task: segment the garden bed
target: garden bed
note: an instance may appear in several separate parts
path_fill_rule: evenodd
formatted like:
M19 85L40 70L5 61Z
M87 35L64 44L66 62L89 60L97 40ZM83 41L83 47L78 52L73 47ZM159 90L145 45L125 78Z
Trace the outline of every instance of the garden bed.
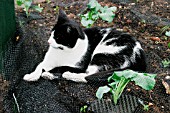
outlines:
M99 84L89 84L75 83L70 81L58 80L50 81L42 79L36 82L28 82L21 80L24 74L31 72L34 67L42 60L45 53L47 51L48 45L47 41L50 35L50 31L55 23L56 12L54 10L57 4L56 2L47 3L45 2L40 4L44 9L42 13L33 13L29 18L25 18L24 14L21 9L16 9L16 13L18 22L18 32L16 37L10 41L8 49L6 53L5 62L5 70L6 76L10 78L9 92L6 94L3 91L3 95L6 95L4 103L4 108L5 112L9 113L14 111L14 106L17 112L16 106L17 107L14 103L14 99L11 99L15 96L19 105L21 113L39 113L37 112L46 113L67 113L71 113L79 112L81 107L85 105L89 106L96 101L95 93ZM170 109L170 95L166 94L165 89L162 84L162 80L165 76L170 75L170 71L169 67L164 68L162 62L165 59L170 59L170 49L167 44L170 42L170 37L165 36L165 32L161 33L161 29L168 24L170 24L170 2L167 0L156 0L152 1L148 0L141 0L137 3L112 3L107 1L103 2L99 2L104 6L116 6L118 9L116 16L112 23L107 23L98 19L94 26L113 27L120 29L124 31L128 32L137 38L142 44L147 56L147 62L148 66L147 71L149 73L154 73L158 74L156 78L156 85L152 91L146 91L136 86L132 83L128 84L128 85L124 92L125 95L132 95L137 99L139 98L147 104L150 104L149 111L140 110L141 113L169 113ZM70 0L64 0L66 1L59 0L58 4L61 8L65 10L69 18L73 19L79 23L80 23L80 17L77 15L82 12L86 5L86 1ZM2 79L0 79L0 83L3 85L9 82ZM1 91L7 90L7 87L2 87ZM104 99L109 100L108 95ZM155 39L157 36L159 40ZM100 102L96 102L97 105ZM100 106L94 105L100 108ZM136 113L140 113L137 110Z

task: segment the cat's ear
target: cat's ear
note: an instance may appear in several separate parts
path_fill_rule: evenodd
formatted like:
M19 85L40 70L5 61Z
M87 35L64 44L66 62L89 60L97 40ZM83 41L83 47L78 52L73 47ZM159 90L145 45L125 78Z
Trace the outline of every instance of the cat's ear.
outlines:
M69 20L66 14L63 10L59 9L56 20L57 25L58 24L62 24L68 21Z

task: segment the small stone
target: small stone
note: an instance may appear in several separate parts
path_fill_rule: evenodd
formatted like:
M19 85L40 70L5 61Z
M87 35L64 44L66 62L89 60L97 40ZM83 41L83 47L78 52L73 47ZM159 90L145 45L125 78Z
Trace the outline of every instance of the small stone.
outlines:
M153 106L153 103L149 102L148 106L149 104L149 106Z
M167 95L168 94L170 94L170 76L166 76L162 81L163 86L165 87Z
M132 90L129 88L126 90L129 92Z

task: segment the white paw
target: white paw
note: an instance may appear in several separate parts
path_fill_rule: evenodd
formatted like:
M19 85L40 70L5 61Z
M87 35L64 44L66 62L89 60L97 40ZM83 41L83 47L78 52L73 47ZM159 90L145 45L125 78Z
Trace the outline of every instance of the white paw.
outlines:
M37 81L40 77L40 75L32 73L31 74L27 74L22 78L26 81Z
M71 80L77 82L87 82L85 79L85 77L88 75L84 73L73 73L66 71L68 72L64 72L62 75L62 77L68 80Z
M48 72L43 72L41 76L45 79L53 80L55 77L52 73Z

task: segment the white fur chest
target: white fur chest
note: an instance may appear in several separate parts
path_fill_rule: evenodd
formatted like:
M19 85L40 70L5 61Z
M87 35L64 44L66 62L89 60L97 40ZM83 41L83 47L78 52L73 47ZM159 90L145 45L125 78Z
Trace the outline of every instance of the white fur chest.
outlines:
M87 37L86 35L84 40L80 39L78 39L76 44L74 48L68 48L63 50L54 48L50 46L48 51L45 56L43 63L43 66L46 71L48 71L56 67L63 66L78 67L77 63L81 61L83 57L86 53L88 48L88 42Z

